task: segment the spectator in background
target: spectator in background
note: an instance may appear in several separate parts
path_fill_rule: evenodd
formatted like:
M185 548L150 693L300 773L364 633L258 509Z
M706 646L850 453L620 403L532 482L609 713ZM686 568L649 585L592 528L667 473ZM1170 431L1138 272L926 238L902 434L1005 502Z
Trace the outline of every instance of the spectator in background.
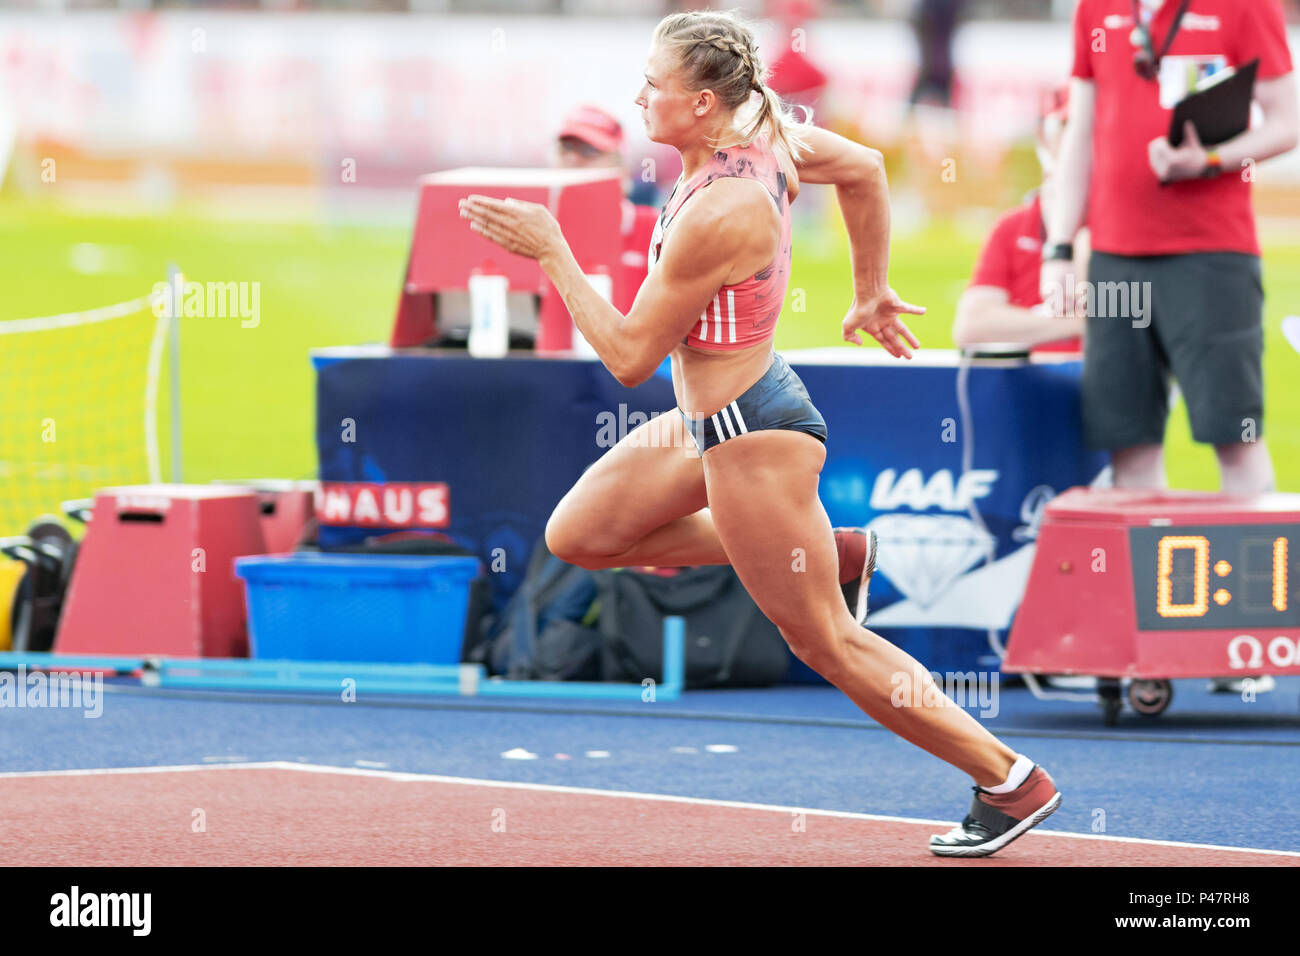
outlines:
M1056 317L1043 302L1040 292L1041 252L1056 194L1055 169L1066 122L1068 90L1063 88L1052 94L1038 125L1036 150L1043 174L1041 188L1034 190L1022 206L1004 214L996 223L981 252L972 281L959 300L953 334L957 346L964 349L980 344L1011 343L1033 346L1035 351L1079 351L1084 318L1076 311ZM1087 254L1084 246L1085 228L1075 240L1075 273L1080 276L1087 274Z
M1171 372L1183 393L1195 440L1216 447L1223 491L1252 494L1274 488L1273 466L1262 438L1262 293L1260 259L1250 188L1255 163L1291 150L1297 144L1297 99L1280 0L1080 0L1075 12L1073 77L1041 272L1040 295L1064 308L1066 279L1075 270L1072 240L1086 217L1092 228L1088 286L1127 291L1128 316L1094 307L1086 317L1082 407L1086 438L1092 447L1111 451L1116 488L1160 488L1166 485L1163 450ZM1255 98L1263 120L1233 139L1207 150L1191 131L1178 149L1166 140L1172 109L1196 81L1224 68L1242 66L1259 58Z
M924 103L944 107L951 107L953 75L953 37L964 0L918 0L912 21L919 49L919 72L910 97L910 104Z
M769 15L778 21L779 29L775 36L780 52L770 67L770 86L787 104L815 110L829 80L827 73L806 53L807 41L807 23L819 16L819 0L768 0Z
M616 118L599 107L583 104L568 114L557 137L555 165L564 168L624 167L622 127ZM659 211L651 205L639 205L625 197L622 202L622 225L623 247L621 259L625 272L622 300L613 303L622 313L629 311L648 270L648 253ZM629 184L625 176L624 189Z
M1041 280L1041 293L1060 302L1066 277L1074 268L1070 243L1086 213L1093 230L1088 282L1091 289L1120 288L1145 300L1124 316L1095 308L1087 314L1082 399L1085 434L1090 446L1110 450L1116 488L1164 488L1163 446L1171 372L1182 391L1195 441L1214 445L1224 492L1248 494L1275 488L1272 463L1262 437L1263 298L1260 259L1250 188L1256 163L1295 148L1300 131L1295 84L1280 0L1080 0L1075 13L1075 54L1068 123L1061 151L1058 196L1050 219ZM1206 77L1259 60L1254 96L1263 120L1233 139L1206 149L1188 122L1182 146L1173 147L1166 137L1173 107ZM1239 690L1241 683L1217 678L1211 690ZM1273 688L1272 679L1254 678L1257 692Z

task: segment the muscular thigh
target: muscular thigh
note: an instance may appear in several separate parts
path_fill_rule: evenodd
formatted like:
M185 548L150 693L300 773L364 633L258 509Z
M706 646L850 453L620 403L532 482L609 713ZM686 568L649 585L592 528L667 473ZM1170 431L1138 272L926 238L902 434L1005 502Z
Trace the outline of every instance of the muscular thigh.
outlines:
M587 547L598 553L620 553L652 531L677 518L694 513L707 506L702 462L684 429L680 415L675 409L652 418L629 433L585 472L557 506L550 520L551 529L564 528L571 534L581 534Z
M836 614L848 614L838 585L838 561L831 526L817 493L819 474L825 459L824 445L812 436L788 430L754 432L710 449L704 456L708 503L716 530L738 576L763 612L788 636L810 628L819 633L830 626Z

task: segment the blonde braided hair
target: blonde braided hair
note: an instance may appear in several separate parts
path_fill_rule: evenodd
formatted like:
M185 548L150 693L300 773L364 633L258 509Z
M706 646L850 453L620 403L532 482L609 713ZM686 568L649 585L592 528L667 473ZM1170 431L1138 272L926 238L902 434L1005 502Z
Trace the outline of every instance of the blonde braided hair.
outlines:
M741 73L749 75L751 82L751 88L758 91L762 89L760 77L762 70L755 54L748 46L736 38L719 33L715 33L700 39L698 43L706 44L722 52L731 54L739 58L741 62Z
M773 90L763 82L766 74L749 26L733 11L692 11L669 15L661 20L654 33L654 43L675 53L686 87L693 91L711 89L724 109L736 115L735 142L713 144L719 148L736 145L747 145L764 132L773 144L781 147L796 161L810 148L799 134L811 124L811 110L802 122L798 121ZM750 104L754 92L762 98L747 121L738 111Z

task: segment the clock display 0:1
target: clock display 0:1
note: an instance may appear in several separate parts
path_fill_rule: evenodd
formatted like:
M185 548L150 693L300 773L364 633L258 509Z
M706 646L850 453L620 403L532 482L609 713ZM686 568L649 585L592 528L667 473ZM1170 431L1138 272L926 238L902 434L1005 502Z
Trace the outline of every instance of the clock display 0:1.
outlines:
M1300 628L1300 526L1293 524L1263 524L1146 527L1129 529L1138 630L1180 630L1226 628Z

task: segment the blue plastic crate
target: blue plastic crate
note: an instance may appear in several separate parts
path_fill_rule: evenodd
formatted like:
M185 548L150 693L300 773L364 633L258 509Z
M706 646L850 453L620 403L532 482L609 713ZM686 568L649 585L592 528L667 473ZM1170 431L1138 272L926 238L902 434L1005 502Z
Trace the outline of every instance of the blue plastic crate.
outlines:
M306 552L238 558L235 573L245 581L252 658L333 661L456 664L460 659L471 581L479 574L478 558L465 556L395 556Z

